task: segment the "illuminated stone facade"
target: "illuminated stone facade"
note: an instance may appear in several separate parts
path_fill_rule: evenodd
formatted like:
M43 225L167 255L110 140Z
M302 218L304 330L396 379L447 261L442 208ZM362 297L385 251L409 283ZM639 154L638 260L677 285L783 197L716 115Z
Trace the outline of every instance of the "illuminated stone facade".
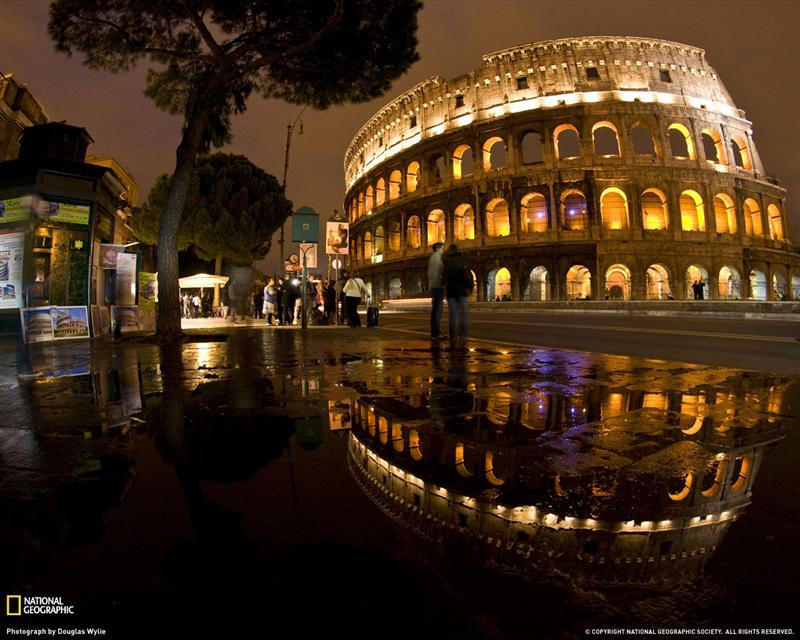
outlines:
M733 102L702 49L657 39L602 36L538 42L483 56L483 67L449 81L437 76L422 82L381 109L357 133L345 153L346 209L351 225L350 258L378 299L424 294L426 260L433 242L458 243L475 275L478 300L661 299L694 297L693 283L702 282L704 299L800 299L800 254L790 241L785 208L785 189L766 174L753 141L752 124Z

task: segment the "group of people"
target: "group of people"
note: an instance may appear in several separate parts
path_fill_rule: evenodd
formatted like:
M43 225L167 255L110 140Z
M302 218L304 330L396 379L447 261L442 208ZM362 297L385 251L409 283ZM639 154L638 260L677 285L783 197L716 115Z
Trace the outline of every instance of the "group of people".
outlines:
M300 324L303 305L303 298L300 285L296 278L292 278L288 277L269 278L265 286L251 293L251 317L257 319L266 318L268 326ZM336 286L333 280L326 280L319 283L307 282L305 297L308 303L312 324L331 324L335 323L336 305Z
M456 245L452 243L444 252L444 244L436 242L433 246L433 251L428 263L428 283L432 298L430 321L430 333L432 339L437 340L445 337L441 332L440 325L443 312L443 300L447 298L449 317L449 336L451 340L461 337L466 337L467 327L468 299L474 288L474 280L463 256Z
M691 287L693 295L693 299L698 300L704 300L704 283L700 280L696 280L692 283Z
M212 305L213 299L211 293L207 291L203 292L201 297L199 290L193 294L186 292L181 297L181 314L183 318L188 319L207 318L212 317Z

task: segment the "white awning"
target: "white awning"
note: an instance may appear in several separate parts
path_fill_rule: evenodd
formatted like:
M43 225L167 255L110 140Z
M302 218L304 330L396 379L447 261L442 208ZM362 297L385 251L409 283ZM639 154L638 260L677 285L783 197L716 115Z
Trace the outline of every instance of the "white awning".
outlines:
M218 284L222 286L226 285L229 279L228 277L201 273L195 275L179 279L179 284L180 288L209 288Z

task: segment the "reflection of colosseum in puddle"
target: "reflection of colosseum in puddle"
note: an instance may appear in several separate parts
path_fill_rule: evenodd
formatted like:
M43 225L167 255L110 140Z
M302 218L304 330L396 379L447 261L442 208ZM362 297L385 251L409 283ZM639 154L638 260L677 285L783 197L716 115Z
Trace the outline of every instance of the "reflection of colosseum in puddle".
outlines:
M749 504L754 479L768 446L783 438L784 430L777 418L782 389L770 387L749 390L745 386L734 391L709 391L689 395L678 392L653 393L632 391L612 393L602 389L579 395L542 395L536 401L517 403L509 392L499 391L484 399L473 398L473 410L449 424L430 419L413 418L394 401L356 402L349 450L350 470L366 494L387 514L431 541L466 544L493 565L527 572L554 571L596 584L642 585L691 579L700 572L729 528Z

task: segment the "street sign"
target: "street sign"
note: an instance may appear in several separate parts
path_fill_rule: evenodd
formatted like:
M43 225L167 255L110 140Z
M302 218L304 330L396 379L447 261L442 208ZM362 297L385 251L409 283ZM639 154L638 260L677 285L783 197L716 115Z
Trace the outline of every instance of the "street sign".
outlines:
M291 254L288 258L288 262L289 262L294 265L300 263L300 261L299 254L293 253L295 254Z
M300 243L299 246L301 253L305 253L307 262L306 266L310 269L317 269L317 247L316 243Z
M346 221L338 222L332 222L328 221L326 225L326 254L348 254L348 249L349 245L348 241L349 225Z
M309 207L302 207L296 211L292 217L292 241L300 243L317 243L319 234L319 214Z
M336 258L331 263L332 268L336 269L337 270L341 268L342 268L342 262L340 259Z

